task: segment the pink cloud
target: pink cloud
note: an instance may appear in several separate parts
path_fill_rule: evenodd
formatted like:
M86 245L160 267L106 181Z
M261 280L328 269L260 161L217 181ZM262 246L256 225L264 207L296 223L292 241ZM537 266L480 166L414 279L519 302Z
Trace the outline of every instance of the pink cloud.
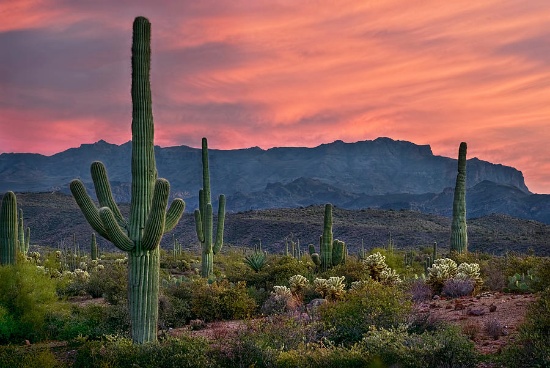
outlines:
M49 154L101 138L117 144L129 140L129 49L132 18L137 15L148 15L153 25L152 83L157 145L199 145L201 136L208 136L213 148L267 147L296 145L312 146L336 140L356 141L384 136L432 145L434 153L454 157L459 141L469 142L469 156L513 166L523 171L528 185L533 191L550 193L550 176L548 167L550 64L547 58L550 3L543 1L488 0L477 2L462 0L449 2L393 0L381 2L338 1L334 2L238 1L162 2L162 6L143 1L85 2L52 0L44 1L18 1L18 6L9 9L9 19L0 26L0 47L6 49L23 39L29 46L45 45L40 55L32 46L8 60L0 56L0 71L11 78L0 78L0 98L0 151L31 151ZM49 137L35 133L42 130L54 131ZM10 128L15 121L19 129Z

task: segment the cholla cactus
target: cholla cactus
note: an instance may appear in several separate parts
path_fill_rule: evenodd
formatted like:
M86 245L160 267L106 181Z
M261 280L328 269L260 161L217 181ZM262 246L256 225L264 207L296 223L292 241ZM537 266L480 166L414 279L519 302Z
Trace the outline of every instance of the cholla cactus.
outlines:
M292 297L292 294L291 289L285 286L275 286L273 287L274 291L273 290L272 294L283 297Z
M483 281L480 275L480 268L479 264L475 263L463 263L458 266L456 278L462 279L466 279L471 280L474 284L474 293L480 290L482 285L483 285Z
M396 271L388 267L387 268L383 270L380 274L380 282L386 285L395 285L401 282L400 276L396 273Z
M376 252L365 259L363 263L366 267L370 277L374 280L380 281L380 276L383 271L389 268L385 262L385 257L380 252Z
M305 288L309 285L309 282L307 278L303 276L298 274L293 276L289 278L289 283L292 293L296 294L300 294L303 290Z
M446 281L456 276L458 272L458 268L456 263L453 259L446 258L434 260L432 267L428 268L428 275L427 284L431 286L436 293L440 292L443 285Z
M344 276L339 277L331 277L327 280L328 279L316 278L314 281L315 290L321 294L325 298L329 300L336 300L341 299L345 292Z
M368 282L369 281L360 280L359 281L355 281L351 283L350 290L356 291L357 290L361 290Z

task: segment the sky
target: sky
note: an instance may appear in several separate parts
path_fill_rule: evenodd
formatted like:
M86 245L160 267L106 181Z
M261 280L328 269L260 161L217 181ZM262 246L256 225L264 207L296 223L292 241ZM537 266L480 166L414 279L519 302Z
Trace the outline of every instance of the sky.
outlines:
M130 65L132 21L137 16L145 16L152 22L152 54L151 77L156 144L162 146L186 145L199 148L202 136L208 137L210 148L224 149L293 146L312 147L337 140L353 142L384 137L430 145L435 155L457 157L460 141L468 142L468 156L513 167L523 172L529 189L537 193L550 193L550 0L421 0L316 0L173 0L142 1L130 0L0 0L0 152L34 152L48 155L102 139L119 145L131 139Z

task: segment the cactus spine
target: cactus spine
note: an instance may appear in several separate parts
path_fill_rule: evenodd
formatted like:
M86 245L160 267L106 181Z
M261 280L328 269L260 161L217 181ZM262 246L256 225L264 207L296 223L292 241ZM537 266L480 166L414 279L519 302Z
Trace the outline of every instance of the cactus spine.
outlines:
M164 233L173 229L181 217L186 204L180 199L174 200L166 213L169 191L169 182L164 179L158 179L154 153L154 129L152 111L150 80L150 23L145 17L137 17L133 24L132 57L132 84L131 88L132 102L132 177L130 215L128 221L124 219L112 195L105 167L100 161L92 163L91 170L96 192L101 208L97 209L80 180L71 181L71 190L76 201L92 228L100 235L110 241L121 250L128 252L129 300L132 339L134 343L143 343L157 340L158 301L159 281L159 244Z
M320 267L323 272L334 266L345 262L347 250L344 242L333 239L332 224L332 204L325 204L323 235L320 236L320 253L316 253L313 245L309 244L309 252L313 262Z
M203 187L199 192L199 208L194 212L197 236L202 246L202 254L201 277L210 277L213 273L213 256L221 250L223 243L223 238L225 214L225 197L222 193L219 197L216 239L213 245L213 213L211 200L210 179L209 168L207 139L202 137L202 156L203 178Z
M17 202L15 194L9 191L4 194L0 209L0 265L12 265L16 264L18 244L18 223Z
M454 193L453 210L453 215L451 229L450 250L462 254L467 253L468 241L467 235L466 212L466 160L467 144L463 142L459 146L458 171Z
M95 233L92 233L91 244L91 260L96 260L99 258L99 254L97 242Z

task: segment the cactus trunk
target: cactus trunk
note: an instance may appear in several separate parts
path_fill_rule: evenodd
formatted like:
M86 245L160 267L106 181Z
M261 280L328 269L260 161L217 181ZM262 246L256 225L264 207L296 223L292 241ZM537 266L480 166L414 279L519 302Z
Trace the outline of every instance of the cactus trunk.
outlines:
M320 243L321 269L324 271L332 267L333 263L332 260L333 244L332 221L332 204L325 204L324 227L323 234L320 238Z
M101 162L94 162L91 167L92 177L101 208L97 209L79 179L71 181L71 190L76 201L92 228L120 249L129 252L128 286L132 339L135 344L156 341L157 335L159 277L159 245L164 233L174 228L182 215L185 205L181 199L175 199L166 213L169 191L169 183L164 179L158 179L154 154L154 132L149 74L150 70L150 23L146 18L137 17L133 25L132 60L132 177L131 200L129 221L125 220L113 199L105 167Z
M91 248L91 259L93 260L97 260L99 256L97 242L95 233L92 233Z
M131 252L128 259L129 275L128 283L129 299L129 308L131 319L131 333L133 341L139 343L156 341L157 337L158 305L159 283L159 273L160 267L159 246L154 249L149 251L135 252Z
M12 265L16 264L18 243L19 242L18 235L18 223L17 202L15 194L10 191L4 194L0 209L0 265Z
M208 152L207 138L202 138L202 148L203 186L199 193L199 209L195 210L194 217L195 215L196 233L202 247L201 277L210 277L213 273L213 256L219 252L223 245L223 238L225 214L225 197L222 193L219 197L217 222L216 239L213 244L213 212L211 200L211 195Z
M467 235L466 212L466 160L467 144L463 142L459 146L458 171L454 193L453 210L453 215L451 229L450 250L462 254L467 253L468 241Z

